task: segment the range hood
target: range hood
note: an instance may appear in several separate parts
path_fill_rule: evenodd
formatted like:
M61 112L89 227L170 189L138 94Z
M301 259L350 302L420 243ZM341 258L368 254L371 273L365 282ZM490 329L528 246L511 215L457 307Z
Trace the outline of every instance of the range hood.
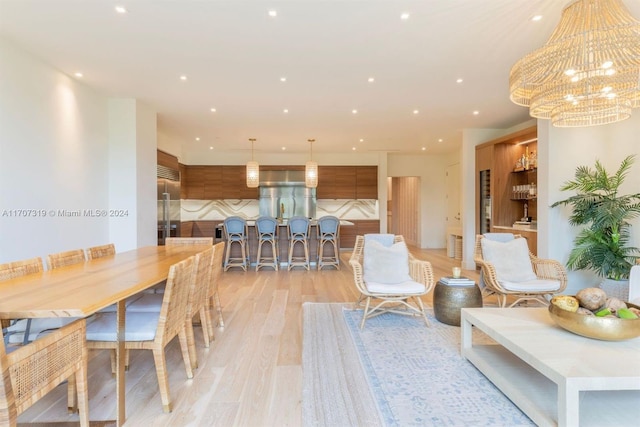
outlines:
M295 186L305 186L304 171L282 170L270 170L266 171L260 171L260 181L259 183L260 187L272 187Z
M287 219L293 216L301 216L314 218L316 213L316 188L305 188L304 175L304 171L260 171L260 187L259 214L283 219Z

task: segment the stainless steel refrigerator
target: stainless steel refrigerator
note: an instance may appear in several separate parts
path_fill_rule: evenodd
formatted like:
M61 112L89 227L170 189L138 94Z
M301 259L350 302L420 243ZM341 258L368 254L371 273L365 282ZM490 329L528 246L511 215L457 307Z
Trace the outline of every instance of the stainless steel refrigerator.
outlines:
M180 237L180 176L179 171L159 165L157 167L157 188L158 210L158 245L164 245L166 237Z

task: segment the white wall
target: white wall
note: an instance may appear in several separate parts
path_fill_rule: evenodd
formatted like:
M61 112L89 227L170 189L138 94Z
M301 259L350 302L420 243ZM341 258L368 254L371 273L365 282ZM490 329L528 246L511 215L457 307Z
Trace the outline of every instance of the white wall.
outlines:
M570 212L570 207L559 207L551 209L542 208L569 197L572 193L559 191L563 183L574 178L576 166L594 166L596 159L600 161L610 173L616 171L621 161L630 154L636 154L636 160L621 189L621 194L640 193L640 111L635 110L631 118L621 122L603 126L584 128L558 128L551 126L550 121L539 121L538 154L544 157L538 163L545 169L538 169L539 176L544 176L546 180L539 180L541 186L538 197L539 237L538 245L540 256L552 258L565 263L573 246L573 241L580 228L569 226L568 219ZM599 283L600 279L589 272L569 272L568 293ZM632 237L631 246L640 247L640 218L636 218L632 223Z
M88 217L59 217L58 210L107 209L108 175L107 99L88 87L46 65L0 37L0 263L107 242L108 238L108 219ZM22 209L41 209L47 216L29 217L14 217L11 212Z
M447 213L446 196L446 170L449 165L457 162L457 153L448 155L418 155L388 154L387 177L403 177L414 176L420 178L421 192L420 196L421 214L421 234L420 239L422 248L445 248L446 217ZM381 215L386 216L386 200L380 203L381 209Z
M0 262L7 262L67 250L114 242L118 251L142 245L156 244L156 190L155 186L156 142L155 112L136 102L130 117L111 118L132 123L133 140L126 138L116 143L117 137L110 136L109 99L74 79L54 69L8 41L0 37ZM107 211L111 209L128 210L133 227L123 227L118 217L96 216L97 211ZM135 180L110 186L110 178L126 171L132 173ZM39 216L23 216L26 209ZM131 158L120 150L132 152ZM64 211L75 216L64 216Z

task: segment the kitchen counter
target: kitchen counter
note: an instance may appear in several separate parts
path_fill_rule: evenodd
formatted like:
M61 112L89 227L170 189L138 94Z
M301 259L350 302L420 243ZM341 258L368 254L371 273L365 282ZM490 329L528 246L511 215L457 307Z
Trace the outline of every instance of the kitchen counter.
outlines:
M278 220L278 255L281 264L286 264L288 260L289 239L286 227L288 222L285 218L284 220ZM248 232L248 251L251 264L255 264L257 255L258 243L257 233L255 230L255 220L247 220ZM310 221L311 230L308 244L310 260L312 264L316 263L318 250L317 227L317 218ZM231 257L241 257L238 245L233 245ZM294 252L294 256L302 256L302 245L296 245ZM355 226L353 222L345 220L340 220L340 226ZM325 254L332 250L328 244L325 248ZM219 223L216 228L223 229L223 223ZM263 247L263 251L270 251L270 248Z

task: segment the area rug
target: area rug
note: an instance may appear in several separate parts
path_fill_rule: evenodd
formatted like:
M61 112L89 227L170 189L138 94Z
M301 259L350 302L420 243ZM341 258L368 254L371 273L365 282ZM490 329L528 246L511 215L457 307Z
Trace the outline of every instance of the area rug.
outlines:
M362 399L366 408L372 399L375 411L367 414L371 417L377 416L376 425L397 426L528 426L534 425L524 414L472 365L460 356L460 328L441 324L428 312L431 327L427 328L421 319L388 313L369 320L363 330L359 328L362 312L330 304L312 304L304 306L303 338L303 425L363 425L362 420L349 419L354 415L345 414L336 402L344 400L340 395L355 395L354 399ZM311 376L320 374L331 375L334 369L339 372L352 371L352 376L363 375L368 391L361 390L362 383L352 384L350 389L343 391L344 384L323 385L325 397ZM329 343L317 336L337 334L340 348L312 354L314 344ZM315 414L323 404L305 402L312 397L320 400L327 398L333 402L324 406L324 410L337 412L331 419ZM330 321L320 324L313 322L323 317ZM320 371L314 372L312 365L321 366ZM315 343L307 340L308 336L314 338ZM350 407L347 411L358 410Z

